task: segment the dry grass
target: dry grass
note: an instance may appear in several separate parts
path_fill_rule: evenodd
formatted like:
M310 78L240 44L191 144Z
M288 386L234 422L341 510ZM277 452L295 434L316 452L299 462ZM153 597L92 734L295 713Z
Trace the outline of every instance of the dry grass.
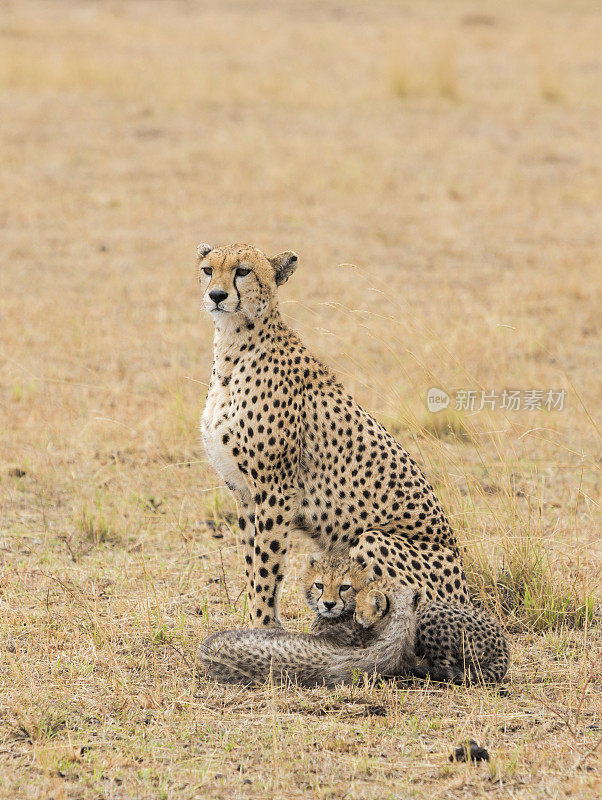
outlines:
M0 334L0 601L1 605L0 796L9 798L386 797L598 798L601 725L599 597L599 357L602 62L602 21L594 1L534 3L378 2L39 2L3 2L0 26ZM244 691L195 681L194 654L199 637L244 619L242 573L230 498L210 470L196 434L211 357L211 321L199 316L192 258L197 241L249 241L271 252L294 247L303 263L282 294L284 313L312 348L423 463L464 541L469 577L477 595L505 618L512 636L514 662L508 685L500 691L414 684L361 685L340 691ZM427 413L423 399L430 385L448 389L567 389L564 412ZM285 589L284 615L292 628L309 621L296 585L300 560L295 553ZM453 747L473 737L492 752L488 767L448 763Z

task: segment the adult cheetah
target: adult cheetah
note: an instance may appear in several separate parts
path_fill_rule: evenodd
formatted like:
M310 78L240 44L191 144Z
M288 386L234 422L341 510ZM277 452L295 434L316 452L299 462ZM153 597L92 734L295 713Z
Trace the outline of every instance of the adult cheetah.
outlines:
M427 599L470 603L456 539L432 487L406 450L347 394L327 368L310 355L296 334L283 322L277 307L277 287L286 282L299 263L295 252L285 252L269 258L252 246L240 244L215 248L202 243L196 250L204 309L212 315L215 324L213 368L200 430L210 461L236 498L243 546L251 623L254 627L280 625L278 606L290 534L297 529L312 539L312 549L374 561L374 574L410 586L423 586Z

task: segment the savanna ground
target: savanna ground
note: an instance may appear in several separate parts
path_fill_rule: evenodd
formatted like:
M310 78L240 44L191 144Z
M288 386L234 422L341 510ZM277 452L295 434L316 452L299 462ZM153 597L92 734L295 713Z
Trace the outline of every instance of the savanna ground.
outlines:
M452 2L37 2L4 0L0 9L0 456L1 601L0 796L9 798L388 797L594 798L600 793L601 675L599 516L599 336L602 180L602 18L597 2ZM349 388L416 455L434 482L461 538L473 592L502 616L512 641L513 667L503 689L464 689L410 682L380 686L367 681L338 692L225 688L195 679L194 652L201 636L244 620L243 572L230 499L207 463L196 432L211 361L212 321L200 315L193 260L196 242L248 241L270 253L295 248L302 265L281 292L284 316ZM564 411L426 411L425 395L431 385L448 390L565 389ZM287 626L300 629L310 622L297 586L303 546L292 557L282 604ZM477 739L491 754L489 765L449 764L448 754L467 737Z

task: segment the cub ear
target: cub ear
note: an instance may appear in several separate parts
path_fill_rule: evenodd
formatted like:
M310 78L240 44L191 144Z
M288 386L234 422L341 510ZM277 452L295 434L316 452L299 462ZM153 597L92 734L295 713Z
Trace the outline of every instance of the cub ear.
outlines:
M285 283L296 268L298 263L298 257L296 253L292 251L288 251L278 254L269 260L275 271L276 284L281 285Z
M373 607L375 611L382 615L386 612L387 608L387 598L383 591L377 590L373 590L371 594L371 599Z
M314 567L318 563L318 559L316 556L312 554L308 554L306 557L306 566L312 568L310 567Z
M196 251L196 255L197 263L199 263L213 250L212 246L206 243L200 243L197 247Z
M374 563L374 559L370 558L361 559L361 561L359 557L355 558L363 569L365 578L369 583L375 579Z
M419 587L413 591L412 597L411 604L412 611L416 611L418 607L425 599L425 594L424 587Z

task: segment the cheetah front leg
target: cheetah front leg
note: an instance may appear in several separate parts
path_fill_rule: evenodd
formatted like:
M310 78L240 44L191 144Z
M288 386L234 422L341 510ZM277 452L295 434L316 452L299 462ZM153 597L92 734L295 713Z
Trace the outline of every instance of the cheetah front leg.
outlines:
M237 502L238 524L241 535L241 543L243 548L243 552L245 567L245 581L247 593L247 602L250 603L253 585L253 566L254 542L255 520L255 507L253 503L237 497Z
M255 528L252 578L249 584L249 601L251 617L251 625L255 627L280 626L279 609L279 602L288 548L288 540L296 510L293 493L275 490L266 497L265 501L255 506Z

